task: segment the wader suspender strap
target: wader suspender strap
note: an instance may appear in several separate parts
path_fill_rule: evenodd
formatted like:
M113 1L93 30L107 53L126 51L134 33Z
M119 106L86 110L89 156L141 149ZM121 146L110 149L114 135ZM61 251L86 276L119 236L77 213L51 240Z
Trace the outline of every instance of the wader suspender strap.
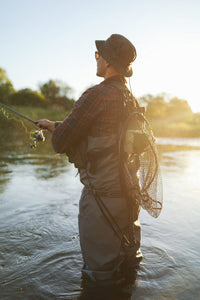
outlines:
M123 238L125 246L131 246L130 243L130 242L126 236L121 230L118 224L110 212L101 199L95 190L93 190L93 194L97 203L97 204L103 215L106 220L111 228L115 233L120 240L120 242Z

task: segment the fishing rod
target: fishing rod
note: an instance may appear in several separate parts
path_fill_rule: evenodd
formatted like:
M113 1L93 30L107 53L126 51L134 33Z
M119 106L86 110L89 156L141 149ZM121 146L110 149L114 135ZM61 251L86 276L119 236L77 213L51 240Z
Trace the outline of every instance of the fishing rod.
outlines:
M8 110L9 110L20 116L25 119L35 124L36 126L37 124L37 122L22 114L18 112L4 104L0 102L0 106L1 106L7 109Z
M49 132L50 130L44 127L40 127L40 130L36 130L32 132L31 133L33 144L30 145L31 148L35 148L36 146L36 142L43 141L45 141L45 138L42 132L42 129L47 129ZM0 106L10 111L27 120L31 122L37 126L38 123L37 122L22 114L16 111L12 108L11 108L4 104L0 102Z
M9 107L6 105L0 102L0 106L1 106L7 109L8 110L9 110L20 116L25 119L35 124L35 125L39 124L37 122L22 114L14 110L13 108ZM42 129L47 130L51 132L48 128L42 127L39 128Z

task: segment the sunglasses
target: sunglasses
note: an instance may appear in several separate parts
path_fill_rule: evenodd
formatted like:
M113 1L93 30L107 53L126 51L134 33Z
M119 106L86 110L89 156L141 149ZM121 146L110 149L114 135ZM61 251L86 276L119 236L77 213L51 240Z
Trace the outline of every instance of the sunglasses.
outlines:
M98 60L100 56L99 52L97 51L95 51L95 59Z

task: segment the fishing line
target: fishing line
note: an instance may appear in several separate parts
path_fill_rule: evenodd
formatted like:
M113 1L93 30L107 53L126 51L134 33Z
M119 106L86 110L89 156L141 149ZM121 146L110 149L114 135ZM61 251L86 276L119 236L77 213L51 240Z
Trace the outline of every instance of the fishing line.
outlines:
M35 124L36 126L37 124L37 122L22 114L18 112L4 104L0 102L0 106L1 106L7 109L8 110L12 111L13 112L23 118Z
M16 111L10 107L9 107L6 105L0 102L0 106L1 106L12 112L13 112L19 116L35 124L35 125L39 124L37 122L22 114ZM44 129L49 131L51 132L51 130L48 130L50 129L44 127L40 127L40 129Z
M20 123L24 129L26 133L29 133L28 128L24 123L22 119L21 121L20 119L10 115L2 106L0 109L0 111L6 119L10 120L14 120L15 121L20 122Z
M7 119L12 119L18 121L20 121L21 124L25 130L26 133L29 133L27 128L24 124L24 122L19 120L14 117L9 117L8 113L5 110L5 109L10 111L23 118L37 125L37 122L22 114L16 111L12 108L0 102L1 109L0 110ZM47 129L45 128L41 128L41 130L35 130L30 133L31 138L32 136L32 142L34 143L30 144L31 149L32 148L35 148L37 144L37 142L41 141L45 141L45 138L42 132L42 129Z

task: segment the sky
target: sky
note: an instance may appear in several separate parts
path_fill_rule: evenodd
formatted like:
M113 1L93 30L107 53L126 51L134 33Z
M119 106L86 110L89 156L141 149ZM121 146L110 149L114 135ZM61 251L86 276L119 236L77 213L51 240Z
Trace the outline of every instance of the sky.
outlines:
M150 94L154 95L166 93L171 97L175 96L188 102L194 112L200 112L199 80L200 60L200 0L104 0L98 1L90 0L0 0L0 68L4 68L15 89L30 88L37 91L40 84L44 83L51 79L63 81L73 89L73 96L77 99L85 89L103 80L96 76L96 62L94 56L96 39L107 39L112 33L119 33L128 38L135 45L137 52L137 58L133 64L133 75L130 80L133 93L138 98L144 95Z

